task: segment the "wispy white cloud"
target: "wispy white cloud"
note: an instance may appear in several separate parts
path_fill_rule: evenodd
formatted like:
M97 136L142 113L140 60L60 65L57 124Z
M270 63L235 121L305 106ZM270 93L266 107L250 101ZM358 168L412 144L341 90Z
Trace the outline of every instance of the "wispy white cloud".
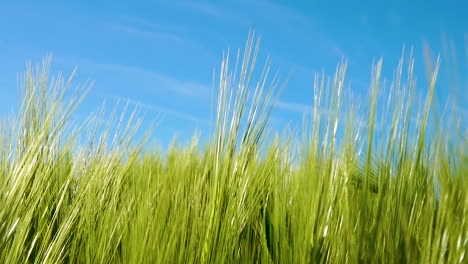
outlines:
M183 38L178 35L170 33L160 31L152 30L147 30L127 25L115 23L105 23L108 28L114 30L139 36L158 39L165 40L177 41L180 42L185 41Z
M241 25L245 25L250 24L247 18L229 11L220 7L207 2L203 2L187 1L179 4L184 7L189 8L195 11L220 20L237 24Z
M286 66L288 70L289 69L293 71L293 73L294 73L298 72L307 74L311 76L312 76L319 71L308 66L303 64L300 64L282 56L272 56L272 60L276 63Z
M56 58L56 60L62 63L75 66L79 63L81 67L89 69L110 71L119 76L124 75L132 76L132 78L137 78L149 83L154 84L155 88L162 89L174 92L174 96L179 96L181 95L196 98L205 98L205 96L211 92L211 86L188 80L182 80L153 70L137 67L117 64L103 63L92 60L74 58L72 57L61 56ZM191 114L165 107L151 104L131 98L109 93L106 93L93 89L90 94L91 95L127 102L137 105L145 109L183 120L198 124L209 124L209 120L203 119Z
M170 75L146 68L125 65L99 62L94 60L65 56L61 56L57 57L54 57L54 61L61 63L61 64L73 67L79 66L79 69L85 69L89 72L99 72L100 77L112 76L113 79L122 77L127 79L136 80L140 83L145 84L146 89L149 87L154 89L156 91L162 91L166 94L176 96L182 96L195 99L204 99L211 95L211 84L206 84L190 80L181 79Z
M306 16L293 9L283 5L266 0L259 0L252 3L263 9L267 9L271 11L273 11L273 13L279 13L282 15L282 19L287 18L287 21L291 21L291 20L305 24L311 25L311 20Z
M133 25L138 28L142 27L145 28L153 30L151 31L166 32L170 32L175 35L179 39L181 39L181 35L184 35L188 33L195 33L206 32L206 29L201 28L193 25L189 27L183 23L179 24L172 24L162 23L156 19L152 20L144 18L138 16L124 15L119 17L125 25L129 24Z
M162 119L167 115L182 120L188 121L197 124L209 124L210 122L209 120L203 119L185 112L178 111L173 109L152 104L146 103L142 101L133 99L133 98L116 95L105 93L96 92L95 94L100 96L122 102L127 102L143 109L155 112L162 115Z
M287 111L299 113L304 114L308 114L313 113L314 109L313 105L311 103L310 105L302 103L295 102L291 102L278 100L275 104L275 108ZM318 109L320 115L325 116L329 115L329 109L328 109L324 106L323 106Z
M209 86L207 85L192 81L181 80L156 71L138 67L115 64L97 63L93 63L94 67L115 71L132 75L136 75L148 80L155 85L155 88L167 90L172 91L179 95L190 96L199 96L207 94L210 90Z
M281 21L288 21L289 26L288 31L293 32L297 35L299 35L298 38L303 38L304 30L307 30L309 36L313 36L314 40L314 44L319 46L329 53L339 57L344 57L346 54L339 42L335 40L326 32L321 29L320 24L315 21L310 17L304 14L300 11L282 4L267 0L261 0L250 3L263 11L264 13L273 14L272 16L275 20L277 16L281 17Z
M312 106L305 104L294 102L290 102L282 101L278 100L277 102L276 100L275 106L276 108L289 111L302 113L306 112L310 112L313 110Z
M126 16L121 17L119 22L109 21L100 21L107 29L128 35L129 36L144 38L161 42L179 44L186 49L195 49L197 53L200 53L212 59L215 57L215 54L198 40L194 40L188 36L194 35L197 36L203 33L207 33L206 29L198 29L189 24L189 26L183 25L168 25L155 23L152 21L138 17ZM213 32L208 32L212 35L219 35Z

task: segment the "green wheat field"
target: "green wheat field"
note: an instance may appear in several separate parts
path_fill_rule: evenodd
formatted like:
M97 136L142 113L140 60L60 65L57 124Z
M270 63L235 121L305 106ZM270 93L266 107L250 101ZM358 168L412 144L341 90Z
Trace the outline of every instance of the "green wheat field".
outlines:
M71 121L73 114L84 97L82 89L76 89L71 79L50 75L50 58L37 67L28 66L20 84L22 91L21 104L16 114L2 120L0 130L0 263L468 263L468 136L463 118L452 103L441 104L436 89L449 89L438 84L439 69L444 62L434 56L426 60L427 76L417 76L428 80L425 88L415 81L413 56L403 56L388 82L383 81L381 60L375 62L367 98L360 100L351 99L346 75L347 61L340 62L335 74L329 77L323 74L310 77L314 96L311 113L304 114L304 126L275 132L271 129L269 119L278 96L287 83L271 73L269 61L254 69L259 47L257 39L250 37L244 51L224 58L213 84L212 130L207 144L200 144L196 135L188 146L173 145L166 152L149 147L153 131L159 129L157 120L152 128L141 133L139 126L144 122L137 110L124 112L114 111L108 125L100 126L100 111L81 125Z

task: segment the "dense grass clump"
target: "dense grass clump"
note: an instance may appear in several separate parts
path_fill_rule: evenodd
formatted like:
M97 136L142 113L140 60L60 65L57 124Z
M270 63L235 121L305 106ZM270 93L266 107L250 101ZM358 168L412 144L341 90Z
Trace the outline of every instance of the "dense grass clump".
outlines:
M229 56L224 58L220 73L215 126L210 144L201 148L196 139L187 147L173 147L164 155L145 147L149 134L138 144L133 140L141 120L133 113L129 119L115 116L116 124L103 129L92 120L76 128L69 121L82 98L69 91L70 82L60 78L48 79L48 62L34 71L30 66L25 75L21 108L17 117L3 121L0 130L0 263L468 263L468 138L463 126L458 126L449 117L458 117L453 111L439 112L433 107L439 64L438 59L431 70L424 104L420 107L416 99L418 91L413 73L413 59L401 60L389 89L382 84L380 60L374 67L368 103L356 103L348 98L345 90L346 61L340 63L333 78L317 75L315 79L313 112L298 137L285 134L272 140L268 136L268 122L280 85L276 77L269 80L269 62L258 79L253 77L258 45L251 37L242 58L238 56L235 71L229 69Z

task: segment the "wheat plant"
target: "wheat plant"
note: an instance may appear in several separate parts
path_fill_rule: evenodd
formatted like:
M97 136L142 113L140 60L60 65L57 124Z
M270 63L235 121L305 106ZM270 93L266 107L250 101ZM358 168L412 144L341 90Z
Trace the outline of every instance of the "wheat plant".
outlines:
M430 69L428 87L417 87L412 56L403 56L395 71L392 83L386 87L382 74L382 60L377 61L373 68L368 100L352 101L346 81L347 62L343 59L332 78L320 73L314 78L313 114L306 115L304 128L296 133L283 133L276 136L269 127L269 119L281 89L287 84L271 73L269 60L260 70L255 68L259 46L258 40L251 36L243 53L224 57L214 93L217 97L213 130L208 144L200 147L197 136L187 147L172 146L165 154L146 147L151 131L135 143L135 136L142 121L137 112L114 112L108 125L99 125L99 113L79 126L70 121L83 96L79 95L83 90L72 89L73 81L60 76L49 78L50 59L46 59L40 68L28 67L23 79L21 105L17 115L2 121L0 128L0 263L468 263L468 139L466 130L453 110L440 112L434 107L440 61L436 60ZM422 90L424 103L417 103Z

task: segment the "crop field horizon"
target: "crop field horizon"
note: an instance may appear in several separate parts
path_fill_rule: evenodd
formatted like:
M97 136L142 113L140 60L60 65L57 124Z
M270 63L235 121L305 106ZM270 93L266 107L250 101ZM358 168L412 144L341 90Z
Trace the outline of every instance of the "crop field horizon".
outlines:
M143 120L137 108L125 107L122 112L116 107L108 121L102 123L103 107L81 124L70 121L89 89L75 87L72 77L50 76L50 56L35 68L29 64L21 80L21 101L18 112L0 122L0 263L468 263L468 137L465 112L452 101L438 98L437 89L451 89L439 85L441 59L426 53L426 67L427 87L420 87L414 72L413 50L404 52L389 82L382 74L382 59L376 60L372 68L369 96L363 100L354 100L347 79L348 60L342 59L333 75L315 74L313 82L313 103L300 128L286 128L278 133L270 129L269 122L279 96L288 83L272 71L270 61L257 62L261 42L251 34L243 51L223 56L220 71L213 77L212 128L208 142L202 145L196 134L188 145L173 144L165 153L147 146L158 127L157 119L148 130L140 131Z

